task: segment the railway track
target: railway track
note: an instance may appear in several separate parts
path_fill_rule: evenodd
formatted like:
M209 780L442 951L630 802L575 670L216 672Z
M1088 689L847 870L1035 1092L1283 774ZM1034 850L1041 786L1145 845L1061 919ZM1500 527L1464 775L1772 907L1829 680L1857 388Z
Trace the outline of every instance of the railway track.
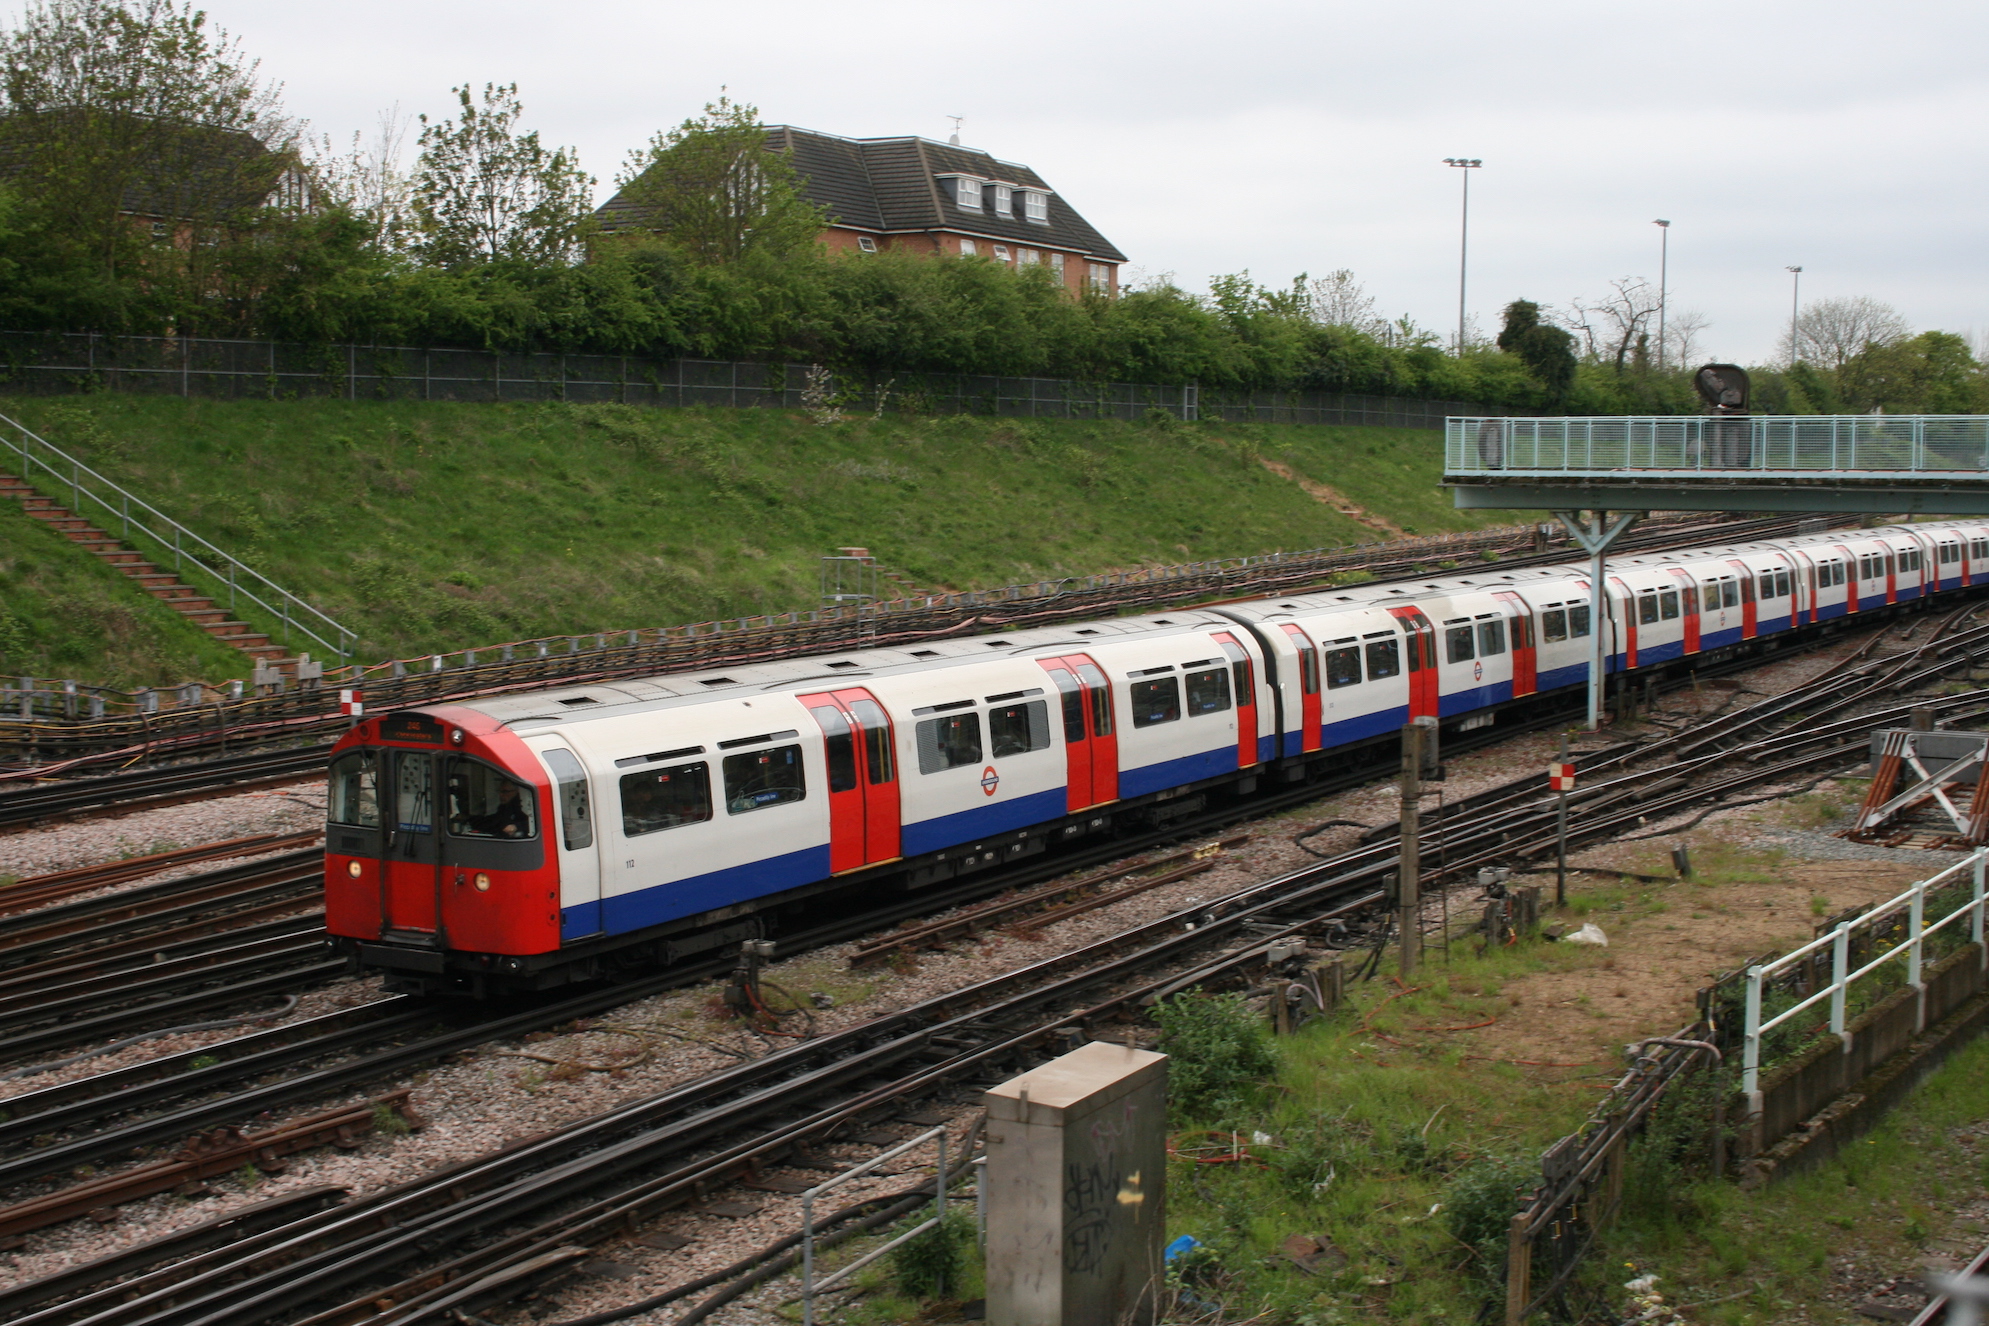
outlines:
M995 1076L1187 985L1254 979L1334 926L1360 928L1359 914L1382 897L1381 878L1396 862L1396 846L1379 837L1350 851L978 985L767 1056L402 1188L345 1203L24 1319L37 1323L281 1321L407 1323L478 1309L667 1209L759 1168L793 1159L864 1122ZM1867 728L1893 710L1856 719L1763 736L1649 768L1631 768L1652 747L1623 745L1588 756L1589 775L1618 771L1585 787L1576 842L1605 840L1638 821L1654 821L1864 758L1866 745L1832 729ZM1468 877L1479 863L1524 861L1552 843L1552 806L1542 778L1530 777L1461 802L1424 840L1425 861L1442 852L1449 877ZM1987 689L1937 701L1949 713L1989 712ZM1776 718L1755 708L1717 720L1728 737ZM1946 671L1953 663L1937 657L1920 668L1875 673L1900 683ZM1800 689L1813 699L1829 701L1835 671ZM1972 633L1923 645L1941 644L1948 657L1967 652Z

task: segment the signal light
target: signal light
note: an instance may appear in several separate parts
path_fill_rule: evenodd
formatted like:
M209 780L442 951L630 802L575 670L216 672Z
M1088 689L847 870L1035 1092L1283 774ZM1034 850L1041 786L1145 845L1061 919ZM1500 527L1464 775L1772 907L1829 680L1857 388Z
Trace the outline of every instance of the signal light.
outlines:
M349 876L356 879L362 875L362 866L360 861L356 860L348 861L347 872Z
M478 872L474 878L473 883L475 888L480 892L488 892L491 886L491 881L488 873Z

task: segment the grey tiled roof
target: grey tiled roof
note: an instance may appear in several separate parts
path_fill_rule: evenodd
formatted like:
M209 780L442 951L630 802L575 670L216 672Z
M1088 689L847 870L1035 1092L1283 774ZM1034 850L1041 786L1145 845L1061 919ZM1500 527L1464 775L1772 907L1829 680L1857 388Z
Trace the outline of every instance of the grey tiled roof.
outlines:
M771 126L768 146L789 153L809 199L824 209L836 226L882 234L944 230L1024 245L1065 250L1114 264L1128 261L1124 255L1052 190L1036 172L1019 164L999 161L987 153L915 137L851 139L784 126ZM959 208L940 177L953 173L1011 185L1017 190L1011 217L995 214L989 189L980 213ZM618 193L597 211L597 218L610 230L629 223L634 207ZM1036 189L1050 194L1048 224L1026 221L1021 190Z

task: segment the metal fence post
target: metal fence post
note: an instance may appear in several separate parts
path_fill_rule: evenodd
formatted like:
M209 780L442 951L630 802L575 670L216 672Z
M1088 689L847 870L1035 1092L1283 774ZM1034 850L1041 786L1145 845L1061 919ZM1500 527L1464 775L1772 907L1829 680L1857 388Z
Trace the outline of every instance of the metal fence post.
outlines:
M1971 935L1972 941L1981 951L1981 958L1984 966L1989 968L1989 947L1985 947L1985 874L1989 872L1989 853L1979 849L1972 862L1972 912Z
M1909 911L1909 932L1908 983L1916 992L1916 1013L1915 1026L1916 1034L1925 1030L1926 990L1922 981L1925 881L1921 881L1913 890Z
M814 1310L813 1265L814 1261L813 1232L813 1194L811 1190L802 1195L802 1219L803 1227L802 1248L803 1270L802 1318L803 1326L814 1326Z
M1747 969L1745 994L1742 1092L1751 1099L1758 1095L1758 1083L1761 1049L1761 1020L1762 968L1756 964Z
M1841 1037L1846 1033L1846 1003L1848 983L1850 926L1849 922L1839 922L1833 936L1833 967L1830 1027L1832 1033Z

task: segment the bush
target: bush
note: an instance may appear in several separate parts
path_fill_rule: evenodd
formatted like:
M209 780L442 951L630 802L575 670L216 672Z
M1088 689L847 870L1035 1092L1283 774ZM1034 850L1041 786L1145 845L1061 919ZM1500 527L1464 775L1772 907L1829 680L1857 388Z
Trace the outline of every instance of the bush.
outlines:
M921 1299L931 1298L960 1287L965 1264L965 1252L975 1233L973 1221L963 1214L950 1212L942 1216L938 1225L894 1249L890 1257L899 1288L910 1297ZM922 1220L927 1217L921 1212L916 1219Z
M1447 1190L1443 1207L1449 1231L1477 1254L1476 1270L1489 1281L1503 1281L1510 1222L1518 1210L1521 1196L1541 1182L1539 1166L1531 1159L1510 1155L1488 1155L1461 1169Z
M1183 1119L1211 1119L1244 1107L1257 1083L1274 1075L1278 1062L1267 1026L1239 994L1206 995L1195 989L1161 1002L1154 1013L1161 1030L1159 1049L1170 1057L1169 1077L1170 1112Z

